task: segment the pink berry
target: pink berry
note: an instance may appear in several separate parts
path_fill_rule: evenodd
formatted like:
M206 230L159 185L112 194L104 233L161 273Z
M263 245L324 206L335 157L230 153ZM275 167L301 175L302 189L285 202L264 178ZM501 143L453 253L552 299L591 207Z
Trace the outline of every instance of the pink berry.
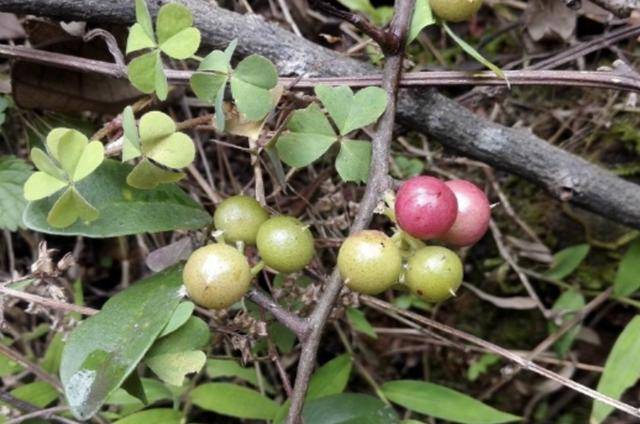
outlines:
M425 240L438 238L444 235L452 226L456 218L458 208L456 198L450 188L439 179L427 176L419 176L410 179L402 185L397 194L395 208L396 218L399 226L411 236Z
M441 240L450 246L460 247L473 245L483 237L488 228L491 215L491 210L489 202L484 192L474 184L465 180L453 180L445 183L453 192L457 199L458 211L456 219L453 225L447 233L443 236Z

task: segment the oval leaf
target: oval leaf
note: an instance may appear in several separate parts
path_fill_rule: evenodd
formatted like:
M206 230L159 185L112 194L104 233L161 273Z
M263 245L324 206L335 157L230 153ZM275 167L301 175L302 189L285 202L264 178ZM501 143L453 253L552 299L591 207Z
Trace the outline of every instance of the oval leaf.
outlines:
M220 414L240 418L269 420L273 419L278 409L278 404L274 401L253 390L238 385L227 383L209 383L198 386L190 394L192 402L200 408Z
M561 280L573 273L586 257L590 250L590 244L579 244L581 245L572 246L562 250L554 255L554 260L552 268L544 273L547 277L559 280Z
M159 424L178 424L181 422L182 416L181 412L177 410L165 408L159 408L155 409L150 409L135 413L117 421L113 424L146 424L150 423Z
M181 268L174 268L139 282L109 299L100 312L81 323L70 335L64 348L60 370L60 376L71 411L79 419L84 420L94 415L102 405L107 397L120 386L137 365L168 321L181 298L180 290L182 286Z
M412 411L449 421L458 423L479 424L504 423L522 420L520 417L500 411L457 391L435 384L411 380L398 380L386 383L382 386L382 390L389 400Z
M385 404L380 400L371 396L353 393L343 393L312 400L306 403L303 412L304 424L390 424L399 423L399 418L393 409Z
M614 293L619 296L628 296L632 294L640 288L640 238L638 238L632 242L619 265L614 283Z

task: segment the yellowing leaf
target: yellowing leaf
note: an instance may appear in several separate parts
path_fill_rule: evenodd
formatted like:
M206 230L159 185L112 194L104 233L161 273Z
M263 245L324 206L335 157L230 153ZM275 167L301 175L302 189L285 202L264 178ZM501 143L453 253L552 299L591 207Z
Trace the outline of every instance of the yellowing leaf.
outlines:
M206 355L201 351L184 351L178 352L162 354L149 358L145 362L154 373L160 378L167 383L176 386L183 386L186 374L200 372L206 361Z
M47 221L53 228L65 228L73 224L76 220L81 219L86 222L90 222L98 218L99 214L98 210L88 203L84 198L74 187L70 187L56 202L53 206L47 217Z
M158 111L153 111L147 113L141 117L139 124L139 134L143 144L146 142L154 142L170 135L176 131L176 126L174 121L167 115Z
M91 141L84 149L74 171L72 179L76 183L89 175L104 161L104 145L99 141Z
M57 192L68 185L68 182L56 178L42 171L38 171L31 175L25 183L23 190L25 199L29 201L35 201L49 196Z
M38 148L32 148L30 155L30 159L39 170L48 174L61 180L65 179L64 173L53 161L44 151Z
M57 158L62 167L69 176L73 176L76 168L85 149L88 143L87 137L83 134L76 130L68 130L59 140L57 148Z

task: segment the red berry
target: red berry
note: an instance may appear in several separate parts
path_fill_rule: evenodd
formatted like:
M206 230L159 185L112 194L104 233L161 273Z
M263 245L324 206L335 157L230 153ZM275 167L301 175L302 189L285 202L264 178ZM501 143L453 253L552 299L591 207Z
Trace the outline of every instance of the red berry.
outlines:
M436 178L425 176L419 176L406 181L398 191L395 206L396 218L399 226L411 236L425 240L438 238L444 235L452 226L456 218L458 208L456 198L450 188L442 181Z
M469 246L474 244L482 238L488 229L491 213L490 205L486 195L483 191L471 182L464 180L453 180L445 183L453 192L457 200L458 207L458 211L456 219L453 225L447 233L443 236L441 240L449 245L457 247Z

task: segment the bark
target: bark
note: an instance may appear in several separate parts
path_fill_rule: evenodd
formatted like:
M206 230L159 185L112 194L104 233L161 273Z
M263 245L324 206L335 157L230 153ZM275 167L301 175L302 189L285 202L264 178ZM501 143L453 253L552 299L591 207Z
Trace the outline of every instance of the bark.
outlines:
M555 197L563 201L568 201L616 221L640 229L640 186L617 177L613 174L570 153L551 145L532 134L498 125L479 118L468 110L433 90L421 89L406 89L401 91L398 114L399 121L415 130L431 135L447 147L459 152L520 176L542 187ZM218 7L201 0L179 0L193 12L196 25L201 29L204 42L215 48L225 47L234 38L238 39L238 53L243 56L253 53L265 55L275 63L282 75L329 76L350 76L371 74L377 71L374 67L347 57L301 38L255 15L241 15ZM0 0L0 11L32 14L64 20L84 20L97 23L114 23L129 24L135 19L131 0ZM166 0L155 0L149 3L153 14Z

